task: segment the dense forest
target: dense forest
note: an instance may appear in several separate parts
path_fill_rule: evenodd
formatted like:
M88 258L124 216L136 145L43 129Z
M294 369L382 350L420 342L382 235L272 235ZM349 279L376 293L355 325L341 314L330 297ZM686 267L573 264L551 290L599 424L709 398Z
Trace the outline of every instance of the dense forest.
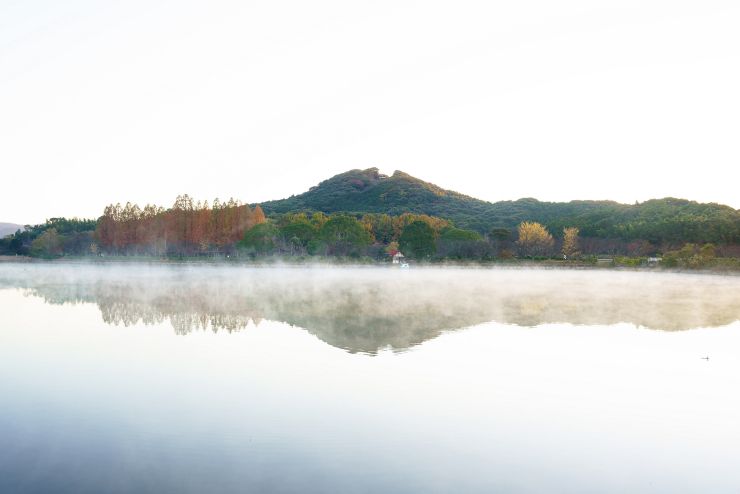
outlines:
M86 255L90 253L90 246L95 243L94 234L97 224L95 220L72 218L50 218L43 224L28 226L0 239L0 255L15 255L41 257L53 257L64 254L71 255Z
M381 175L376 167L364 170L352 170L325 180L305 193L282 200L265 202L261 205L267 215L291 212L336 212L401 214L405 212L441 217L451 220L457 227L474 230L485 236L497 229L515 229L522 221L534 221L544 224L551 232L560 232L566 226L578 227L583 237L620 240L627 242L641 240L660 246L664 244L679 245L685 242L710 242L720 244L740 244L740 211L720 204L703 204L681 199L656 199L633 205L622 204L611 201L573 201L565 203L544 202L529 198L491 203L446 190L398 171L391 176Z
M195 202L187 195L178 196L173 206L167 209L153 205L146 205L143 209L133 203L110 205L105 208L102 216L96 220L53 218L40 225L30 226L0 240L0 254L11 255L28 255L36 257L57 257L63 255L175 255L228 254L234 251L236 245L250 228L265 221L265 217L259 205L253 208L232 199L222 204L217 198L210 207L208 202Z
M713 257L740 257L740 212L727 206L666 198L630 205L606 201L574 201L567 203L550 203L529 199L490 203L439 188L398 171L388 178L374 168L343 173L323 182L303 194L282 200L250 205L235 201L196 202L188 195L179 196L169 209L147 204L143 209L133 203L108 205L97 220L53 218L0 239L0 254L38 257L135 255L146 256L234 256L238 257L283 256L330 256L385 259L399 251L411 259L492 259L565 257L569 259L600 255L642 257L666 254L666 260L676 265L698 265Z
M413 242L418 242L418 229L421 228L431 241L421 257L426 257L436 251L437 238L443 239L452 232L457 231L448 220L424 215L418 215L407 213L397 216L382 214L367 214L360 217L339 213L328 215L319 212L309 215L302 213L281 215L248 231L238 246L241 252L250 255L278 254L283 255L314 255L383 258L404 248L410 255L414 251ZM482 237L472 232L480 242L484 243Z

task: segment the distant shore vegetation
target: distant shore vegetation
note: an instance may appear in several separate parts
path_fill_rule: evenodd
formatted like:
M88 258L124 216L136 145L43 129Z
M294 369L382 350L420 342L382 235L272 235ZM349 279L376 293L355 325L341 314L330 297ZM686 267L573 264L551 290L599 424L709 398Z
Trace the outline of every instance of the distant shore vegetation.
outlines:
M658 263L671 268L739 267L740 246L732 244L666 242L658 244L639 238L603 238L581 235L579 227L567 226L558 231L536 221L523 221L515 228L494 227L485 233L456 227L451 220L424 214L404 213L399 215L307 212L277 214L267 217L259 205L252 206L235 201L197 202L187 195L182 195L167 209L152 205L141 208L137 204L109 205L97 220L53 218L40 225L30 226L0 240L0 255L18 255L42 258L77 257L100 257L239 258L244 260L274 258L335 258L391 262L393 258L409 261L561 261L585 264L607 263L618 266L635 266Z
M52 218L40 225L30 225L0 240L0 255L51 258L70 256L88 257L229 258L251 259L300 258L406 262L469 261L551 261L632 266L650 264L684 269L736 265L740 260L740 211L725 205L667 198L629 204L601 201L542 202L528 197L514 201L487 202L444 189L399 171L388 177L374 168L343 172L294 197L257 204L245 204L235 200L197 201L187 195L179 195L169 208L149 204L142 208L132 203L108 205L98 219Z

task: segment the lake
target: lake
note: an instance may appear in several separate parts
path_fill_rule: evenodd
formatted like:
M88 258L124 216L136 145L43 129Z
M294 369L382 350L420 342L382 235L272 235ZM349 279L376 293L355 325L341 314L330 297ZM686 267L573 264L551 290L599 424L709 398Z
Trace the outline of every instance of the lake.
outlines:
M148 492L413 493L456 492L740 492L740 276L606 270L272 267L135 264L2 263L0 277L0 492Z

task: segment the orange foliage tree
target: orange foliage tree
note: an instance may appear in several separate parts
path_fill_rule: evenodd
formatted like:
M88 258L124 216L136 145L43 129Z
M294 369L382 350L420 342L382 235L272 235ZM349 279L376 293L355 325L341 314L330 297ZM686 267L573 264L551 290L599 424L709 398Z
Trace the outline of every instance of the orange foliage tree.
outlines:
M195 254L207 252L225 252L230 250L236 242L240 240L248 229L255 225L266 221L264 213L258 205L253 209L247 205L233 199L223 203L215 199L211 208L207 202L196 202L188 195L177 196L172 208L166 209L149 204L142 209L137 205L128 203L123 207L119 204L107 206L98 222L96 236L100 245L106 252L124 254L134 253L147 254Z

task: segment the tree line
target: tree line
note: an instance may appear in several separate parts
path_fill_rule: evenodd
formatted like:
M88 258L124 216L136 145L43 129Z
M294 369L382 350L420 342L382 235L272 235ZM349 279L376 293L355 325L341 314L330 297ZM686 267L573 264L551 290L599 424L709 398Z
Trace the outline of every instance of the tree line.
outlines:
M157 255L172 254L193 255L201 253L222 253L231 251L235 243L242 239L246 231L258 224L264 223L266 219L259 205L254 208L233 199L223 203L215 199L211 207L207 202L195 202L189 195L180 195L170 209L165 209L149 204L142 209L138 205L129 203L123 207L119 204L107 206L98 221L95 235L99 248L103 252L119 254L152 254Z
M314 255L331 256L368 257L378 259L386 258L398 252L411 259L422 260L447 259L472 259L483 260L499 258L509 259L517 256L530 258L560 256L572 259L580 257L579 230L574 227L564 228L562 239L556 240L543 225L535 222L522 222L515 231L501 229L486 237L475 231L457 228L448 220L427 215L406 213L396 216L381 214L352 215L344 213L326 214L318 212L313 214L299 213L287 213L252 227L238 244L240 253L252 256L310 256Z
M453 229L451 222L447 220L422 214L407 213L396 216L381 214L352 215L344 213L326 214L318 212L313 214L299 213L287 213L276 217L248 231L238 246L242 252L251 255L312 255L362 257L382 258L389 250L398 249L399 244L412 241L414 231L421 228L435 238L442 232ZM409 243L408 250L412 249Z
M294 213L274 214L268 219L259 205L251 206L232 199L224 203L216 199L213 203L194 201L189 195L180 195L169 209L147 204L143 209L132 203L108 205L98 220L52 218L40 225L30 226L0 240L0 254L42 257L109 255L179 256L228 255L247 257L280 256L326 256L386 259L400 250L407 258L429 260L441 259L480 260L520 258L538 259L547 258L581 259L598 254L636 258L666 253L666 264L689 267L701 266L715 257L739 257L738 246L703 243L656 244L643 239L629 240L583 236L579 226L567 225L557 230L535 221L522 221L515 228L495 227L485 233L458 227L450 220L425 214L406 213L395 215L380 213Z
M95 243L94 232L97 224L96 220L75 218L66 218L59 217L47 219L44 224L32 225L26 225L25 228L5 237L0 240L0 255L15 255L39 257L56 257L64 254L77 255L85 255L90 253L90 246Z
M216 198L210 206L207 201L194 201L189 195L180 195L169 209L149 204L142 208L132 203L109 205L97 220L72 218L52 218L39 225L29 225L13 234L0 239L0 254L51 258L66 255L80 256L91 255L177 255L227 254L234 251L235 246L250 228L267 220L259 205L253 208L233 199L223 202Z

